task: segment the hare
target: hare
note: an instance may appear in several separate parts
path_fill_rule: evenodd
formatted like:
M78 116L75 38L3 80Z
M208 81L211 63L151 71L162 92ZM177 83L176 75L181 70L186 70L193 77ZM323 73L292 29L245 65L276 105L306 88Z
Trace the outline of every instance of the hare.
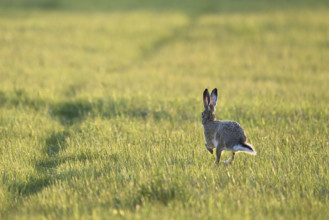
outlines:
M202 113L202 122L204 129L204 133L206 142L205 146L210 153L213 154L213 149L216 148L216 152L217 158L215 164L218 165L223 150L232 151L232 155L228 160L224 162L224 166L230 164L234 159L235 153L240 152L244 152L253 155L257 154L252 145L246 142L247 139L243 129L237 122L231 121L219 121L215 120L215 114L214 116L215 107L217 103L217 89L215 88L212 92L210 97L208 90L206 88L203 94L203 98L205 110Z

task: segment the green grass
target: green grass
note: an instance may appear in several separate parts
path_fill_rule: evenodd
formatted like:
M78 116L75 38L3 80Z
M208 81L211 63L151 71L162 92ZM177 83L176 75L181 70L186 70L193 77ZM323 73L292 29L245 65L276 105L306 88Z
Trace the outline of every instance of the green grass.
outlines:
M0 219L7 219L206 219L329 219L329 173L328 169L329 143L329 91L329 3L325 1L182 1L178 3L162 1L99 1L95 5L91 1L3 0L0 6ZM258 153L256 157L239 153L230 167L214 166L215 156L209 154L204 145L203 128L201 124L202 91L218 87L219 97L216 115L218 119L238 121L245 129L249 142L254 145ZM221 160L226 160L230 155L225 152Z

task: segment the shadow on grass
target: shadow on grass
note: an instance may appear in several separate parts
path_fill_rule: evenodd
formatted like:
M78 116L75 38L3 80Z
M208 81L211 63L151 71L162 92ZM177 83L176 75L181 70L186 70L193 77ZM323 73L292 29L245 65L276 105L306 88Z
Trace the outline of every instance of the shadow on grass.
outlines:
M83 163L87 161L95 161L102 157L106 157L105 161L118 161L120 157L116 154L107 155L107 153L87 151L85 152L80 152L75 155L63 156L62 152L66 150L68 146L68 142L72 134L78 130L81 123L88 117L100 117L106 119L119 118L124 117L146 120L151 117L155 120L170 120L174 117L170 113L163 109L153 110L148 106L148 100L136 98L136 99L115 98L99 99L91 101L86 99L79 99L67 101L54 102L38 99L34 100L23 90L17 90L11 93L0 92L0 101L3 105L0 108L25 108L37 111L49 112L51 118L60 122L63 126L63 131L53 131L45 140L43 150L46 158L33 163L35 172L28 178L24 180L13 181L9 186L9 190L13 195L26 196L33 195L54 184L59 180L66 180L89 171L70 171L66 173L59 173L57 168L63 164L70 163ZM151 189L150 193L147 188L143 188L141 192L142 196L153 198L153 191L158 189ZM170 192L163 191L159 191L162 200L167 200L171 198ZM101 175L101 171L97 172L94 176ZM136 202L140 201L137 195Z
M78 100L74 101L67 101L61 102L54 104L51 105L51 115L55 117L57 119L64 125L72 125L72 124L80 122L84 120L92 110L93 106L91 105L93 104L86 100Z
M126 117L131 118L147 120L151 118L157 121L164 120L173 120L174 116L160 106L156 109L148 104L148 100L146 99L135 97L134 99L116 98L108 97L110 98L92 100L84 99L74 99L55 102L38 98L32 98L22 89L18 90L15 90L11 92L4 92L0 90L0 108L24 108L36 111L48 110L51 117L55 120L59 121L63 126L68 127L79 124L89 117L99 117L107 119ZM49 145L49 153L58 151L57 147L63 147L62 145L57 146L57 142L60 143L64 140L68 132L53 134L47 140L47 145Z
M41 109L46 107L47 103L38 97L36 98L30 98L26 91L23 89L14 89L12 92L8 93L4 92L0 90L0 108L7 107L11 107L18 108L20 107L32 109L37 111Z
M69 132L65 131L61 132L57 132L53 133L46 139L45 151L49 157L59 153L59 151L65 149L66 145L65 140L65 138L69 137Z
M159 110L155 110L148 107L147 100L130 100L122 98L118 99L109 98L107 99L100 99L92 101L87 100L83 99L54 103L50 105L50 114L55 120L59 120L62 125L66 126L70 126L74 124L78 124L85 120L88 117L98 117L110 119L119 117L123 117L139 119L146 120L152 118L157 121L162 120L172 120L172 115L163 109Z
M36 178L31 177L26 181L28 182L16 182L9 187L10 191L11 191L18 194L18 195L27 196L36 193L40 191L45 187L49 186L51 181L51 180L50 176L45 176Z
M36 176L32 176L26 181L21 181L16 182L9 186L9 190L15 194L22 196L27 196L35 194L41 191L45 188L56 183L59 180L68 180L81 175L81 173L88 172L88 168L84 168L81 170L77 170L71 169L68 171L63 172L59 172L56 168L63 164L70 163L84 163L87 161L95 161L104 158L108 161L118 162L119 158L118 153L108 154L104 152L91 152L93 151L80 152L75 155L71 155L63 156L59 155L59 151L64 149L58 146L58 150L57 154L52 153L48 155L45 159L41 160L35 162L34 168L36 172ZM97 178L97 176L101 175L101 171L97 172L93 170L90 175L94 178ZM62 134L58 136L59 139L57 143L61 145L65 142L62 138ZM57 134L53 134L50 139L56 140ZM48 150L48 146L46 144L45 148ZM61 144L58 143L62 142Z

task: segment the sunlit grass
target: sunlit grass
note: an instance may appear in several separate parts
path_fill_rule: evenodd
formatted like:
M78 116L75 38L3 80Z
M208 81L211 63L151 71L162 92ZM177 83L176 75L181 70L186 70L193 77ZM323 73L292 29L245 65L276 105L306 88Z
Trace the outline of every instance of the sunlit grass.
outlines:
M327 159L329 155L328 128L329 113L328 72L329 43L328 39L329 15L326 3L320 1L313 5L307 2L298 5L266 4L253 1L254 8L246 7L244 2L197 3L172 5L161 2L143 2L144 8L133 3L104 3L104 8L86 9L87 0L73 10L73 3L53 2L46 7L36 0L28 10L20 7L23 3L18 0L10 3L4 1L0 21L0 217L6 219L111 218L145 219L149 218L238 219L325 219L329 218L328 205L329 179ZM239 153L230 167L214 166L215 157L207 152L204 146L203 128L201 124L202 91L218 87L219 97L216 115L218 119L238 121L245 129L249 142L254 145L258 153L256 157ZM223 161L230 156L224 153Z

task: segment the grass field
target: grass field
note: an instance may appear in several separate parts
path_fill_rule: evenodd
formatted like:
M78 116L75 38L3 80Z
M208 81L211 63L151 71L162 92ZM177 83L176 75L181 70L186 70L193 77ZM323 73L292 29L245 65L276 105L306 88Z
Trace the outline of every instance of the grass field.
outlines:
M2 0L0 7L0 219L278 219L329 219L329 125L329 1L181 1L177 2L155 1L101 1L27 0ZM227 167L214 165L215 157L206 151L200 115L203 110L202 91L218 87L219 97L216 114L217 119L238 121L245 129L249 142L254 145L258 153L256 157L239 153L232 165ZM225 152L221 160L225 160L231 155Z

